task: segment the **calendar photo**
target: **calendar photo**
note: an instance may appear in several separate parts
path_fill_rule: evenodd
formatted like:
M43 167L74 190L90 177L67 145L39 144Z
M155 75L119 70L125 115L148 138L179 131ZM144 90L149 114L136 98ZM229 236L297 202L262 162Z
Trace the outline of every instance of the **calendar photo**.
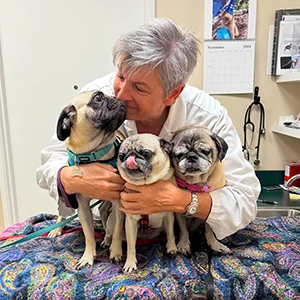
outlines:
M205 40L226 40L230 41L235 40L244 40L255 39L256 10L257 0L205 0L205 28L204 32Z
M212 23L212 35L213 39L218 40L232 40L239 39L239 40L248 38L248 26L249 4L249 0L213 0L212 15L213 18Z

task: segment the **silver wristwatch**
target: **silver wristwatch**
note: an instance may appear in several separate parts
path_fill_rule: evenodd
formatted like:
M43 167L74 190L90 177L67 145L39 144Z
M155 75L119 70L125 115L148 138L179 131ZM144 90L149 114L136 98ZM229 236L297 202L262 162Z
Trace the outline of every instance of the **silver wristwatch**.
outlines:
M186 208L186 213L184 215L187 217L193 217L193 216L198 210L198 198L196 193L192 192L191 191L191 195L192 199L190 203Z

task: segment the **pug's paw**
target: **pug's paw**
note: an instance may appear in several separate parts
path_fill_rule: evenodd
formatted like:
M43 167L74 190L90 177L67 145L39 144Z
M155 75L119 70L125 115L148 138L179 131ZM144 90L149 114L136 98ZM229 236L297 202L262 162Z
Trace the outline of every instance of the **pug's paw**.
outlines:
M167 253L173 256L177 255L178 251L178 250L175 244L173 245L167 245Z
M105 235L104 239L101 244L102 247L109 247L111 244L111 236L109 236Z
M226 254L229 254L233 252L226 246L222 244L217 241L212 242L214 243L209 243L209 245L214 251Z
M118 262L122 260L123 253L122 250L122 245L119 243L115 243L113 242L110 247L110 255L109 259L113 261Z
M123 268L123 272L126 274L129 274L133 272L131 271L137 270L136 258L135 260L127 259L125 264Z
M96 253L93 253L85 251L83 255L80 260L79 260L75 266L75 269L79 270L86 267L91 267L93 265L94 261L94 257Z
M109 258L111 260L115 262L120 262L122 259L122 251L118 253L119 252L115 252L111 251Z
M57 228L52 230L52 231L49 232L47 237L52 238L54 238L62 235L62 226L61 226Z
M189 241L185 242L179 241L178 245L177 243L178 252L184 255L188 255L191 254L191 250Z

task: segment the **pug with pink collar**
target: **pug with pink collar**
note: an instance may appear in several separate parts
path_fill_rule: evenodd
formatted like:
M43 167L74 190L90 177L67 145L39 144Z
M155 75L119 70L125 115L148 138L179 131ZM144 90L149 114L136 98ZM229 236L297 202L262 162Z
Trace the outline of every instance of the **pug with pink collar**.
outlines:
M154 183L160 179L165 180L171 180L175 185L174 171L171 165L169 156L172 150L172 144L152 134L136 134L125 139L120 146L117 163L118 169L121 176L124 180L135 185L146 185ZM145 238L146 231L144 219L145 215L126 214L125 219L125 231L127 246L127 256L123 271L128 274L137 269L136 248L136 242L139 235L141 235ZM158 235L165 230L167 237L167 253L174 255L178 252L176 245L174 231L174 212L162 212L147 215L147 227L153 230L147 238L153 238ZM112 208L112 212L108 218L107 223L107 229L109 233L113 230L110 257L114 258L122 256L122 232L115 228L122 228L115 225L115 219L122 219L115 216L123 214L119 209L121 203L114 201Z

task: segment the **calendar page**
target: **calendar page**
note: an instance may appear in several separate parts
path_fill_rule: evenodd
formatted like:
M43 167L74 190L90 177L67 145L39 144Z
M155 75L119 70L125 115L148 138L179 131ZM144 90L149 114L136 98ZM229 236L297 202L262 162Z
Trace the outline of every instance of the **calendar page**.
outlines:
M234 94L243 93L253 93L254 82L254 65L255 41L246 40L222 41L213 40L215 41L205 41L204 46L204 73L203 90L210 94L225 94L230 93Z
M203 89L210 94L224 94L253 93L254 83L255 34L256 26L256 16L257 0L205 0L204 31L204 76Z

